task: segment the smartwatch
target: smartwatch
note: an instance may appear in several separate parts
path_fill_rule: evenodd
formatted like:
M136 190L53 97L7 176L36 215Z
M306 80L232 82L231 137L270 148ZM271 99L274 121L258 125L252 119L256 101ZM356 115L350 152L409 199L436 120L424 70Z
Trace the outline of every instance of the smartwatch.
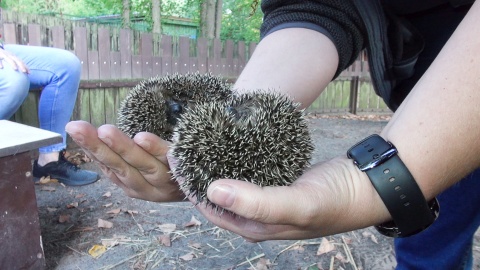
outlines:
M374 226L381 234L392 237L407 237L420 232L429 227L436 219L439 213L439 206L438 202L435 198L427 202L414 178L397 154L397 150L393 144L384 140L381 136L375 134L368 137L356 144L348 150L347 155L361 171L365 172L391 215L393 220Z

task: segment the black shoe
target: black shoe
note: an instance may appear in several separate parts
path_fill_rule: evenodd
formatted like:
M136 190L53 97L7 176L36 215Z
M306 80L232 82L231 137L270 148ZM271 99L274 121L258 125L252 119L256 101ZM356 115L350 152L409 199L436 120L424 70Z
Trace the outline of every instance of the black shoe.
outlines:
M90 184L96 182L100 178L98 174L94 172L80 169L79 167L72 163L67 160L64 156L65 150L62 150L59 154L59 160L55 162L50 162L43 166L38 165L37 159L34 161L33 170L33 176L39 178L48 176L52 179L57 179L59 182L69 186L80 186Z

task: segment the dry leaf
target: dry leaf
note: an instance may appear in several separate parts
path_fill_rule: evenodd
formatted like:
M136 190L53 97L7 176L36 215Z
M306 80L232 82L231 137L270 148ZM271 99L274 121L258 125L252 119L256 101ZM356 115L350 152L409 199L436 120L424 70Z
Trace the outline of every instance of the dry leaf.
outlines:
M121 211L121 209L119 208L115 209L114 209L107 212L107 214L119 214Z
M138 214L138 211L130 210L125 211L131 215L136 214Z
M166 234L158 236L158 239L161 244L165 246L170 247L171 245L171 240L169 235L164 235Z
M195 216L192 216L191 221L185 224L184 227L188 227L199 226L202 224L200 221L195 218Z
M260 258L256 264L255 267L256 270L268 270L271 265L271 264L270 260L264 258Z
M78 194L74 197L78 199L79 198L84 198L82 197L86 196L86 194Z
M58 208L53 208L47 207L47 211L51 213L52 212L54 212L58 210Z
M106 198L111 197L111 195L112 195L110 191L108 192L107 192L102 195L104 197L108 197Z
M199 243L189 243L189 246L196 249L200 249L202 245Z
M192 252L189 253L179 257L181 259L185 261L191 261L194 257L194 253Z
M158 225L159 229L164 233L167 234L171 233L176 230L176 224L162 224Z
M301 245L297 245L293 246L290 250L295 250L303 252L304 251L304 247Z
M46 191L53 192L57 190L53 187L49 186L42 186L41 190L44 191Z
M98 227L101 228L111 228L113 227L113 223L102 219L98 219Z
M375 235L372 233L368 231L364 231L363 233L362 231L362 236L367 237L365 238L370 238L371 240L372 241L377 244L378 244L378 241Z
M317 251L317 253L316 255L318 256L329 252L335 250L335 246L331 243L325 238L322 238L321 244L320 245Z
M69 221L70 219L70 215L60 215L58 220L60 224L61 223L64 223Z
M67 205L68 210L69 209L73 208L77 208L79 204L78 202L74 202Z
M102 254L106 252L107 249L106 246L102 245L95 245L90 248L88 252L93 258L97 258L102 255Z
M106 208L107 208L112 206L113 204L114 203L109 203L102 206Z
M347 258L346 260L342 253L338 252L337 253L335 256L336 259L343 263L348 263L349 261Z

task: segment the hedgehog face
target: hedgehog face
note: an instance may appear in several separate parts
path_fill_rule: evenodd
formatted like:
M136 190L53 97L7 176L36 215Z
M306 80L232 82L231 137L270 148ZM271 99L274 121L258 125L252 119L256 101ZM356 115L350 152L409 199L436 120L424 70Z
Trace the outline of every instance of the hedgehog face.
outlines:
M144 131L150 132L155 134L166 140L171 140L172 133L182 112L188 107L193 106L199 102L204 102L208 100L227 100L231 95L231 85L225 82L219 77L214 76L210 74L197 74L178 75L178 74L162 77L155 77L141 82L130 92L122 103L118 115L118 128L132 138L138 133Z

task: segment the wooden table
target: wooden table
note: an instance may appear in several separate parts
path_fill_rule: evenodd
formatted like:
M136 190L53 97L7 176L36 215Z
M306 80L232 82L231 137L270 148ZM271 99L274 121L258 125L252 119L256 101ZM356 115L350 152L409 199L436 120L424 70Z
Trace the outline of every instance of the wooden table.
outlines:
M5 120L0 120L0 269L44 269L45 261L42 243L38 212L32 173L31 152L41 147L61 142L62 138L59 134Z

